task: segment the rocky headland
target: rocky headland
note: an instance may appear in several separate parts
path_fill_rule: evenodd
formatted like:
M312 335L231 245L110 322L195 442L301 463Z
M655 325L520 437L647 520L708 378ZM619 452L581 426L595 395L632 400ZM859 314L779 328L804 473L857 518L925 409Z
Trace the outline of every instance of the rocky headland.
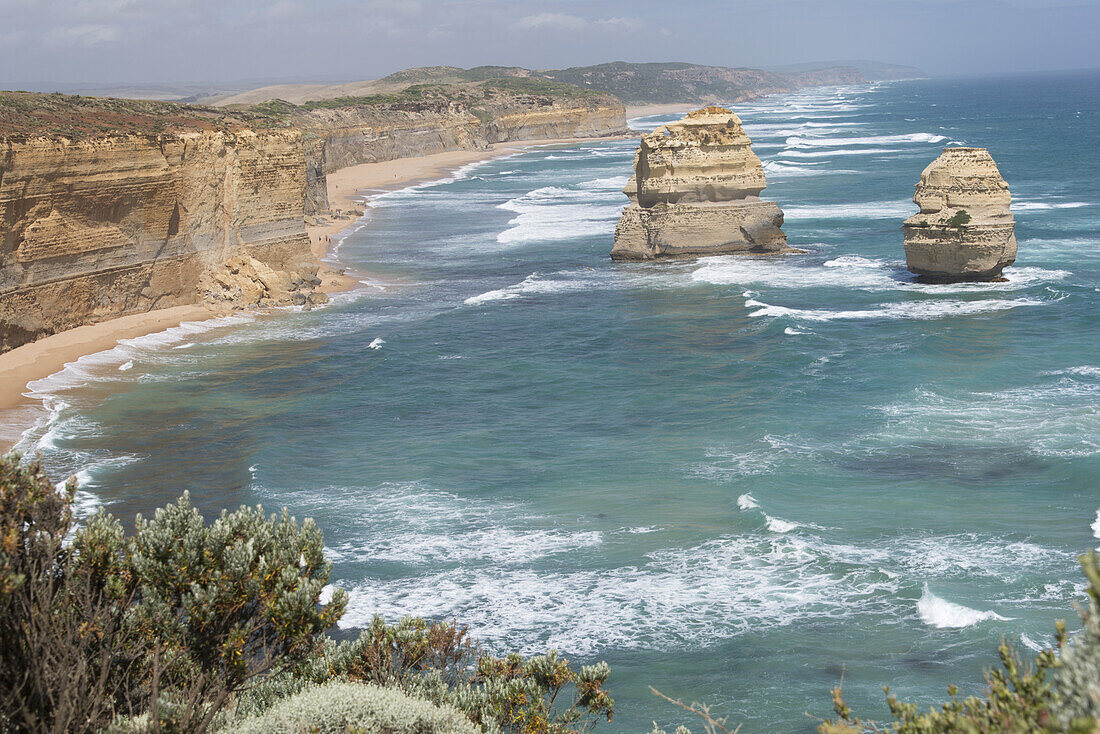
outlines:
M708 107L689 113L685 118L643 136L634 160L634 174L623 191L630 200L617 225L611 257L615 260L641 260L723 254L774 254L792 251L781 228L784 214L775 203L758 198L766 183L763 169L738 118L732 111L719 107Z
M913 199L921 210L907 219L903 226L906 261L909 270L929 282L987 281L1000 279L1003 268L1015 262L1017 249L1009 188L988 151L983 148L958 147L948 148L922 172Z
M458 86L415 87L376 97L334 99L297 105L281 101L219 108L156 102L0 91L0 353L60 331L121 316L199 303L218 311L239 308L313 304L328 300L320 287L337 278L320 263L306 226L331 220L326 175L348 166L462 150L487 150L497 142L602 136L626 133L624 106L612 96L542 80L492 80Z

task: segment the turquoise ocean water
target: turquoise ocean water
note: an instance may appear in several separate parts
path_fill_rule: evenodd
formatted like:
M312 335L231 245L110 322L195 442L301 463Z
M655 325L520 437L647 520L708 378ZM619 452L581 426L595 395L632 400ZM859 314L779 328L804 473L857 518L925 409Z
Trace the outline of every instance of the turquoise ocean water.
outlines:
M315 311L225 318L127 342L32 385L51 411L20 445L41 452L53 472L80 472L83 508L101 505L128 520L188 491L204 513L255 502L318 519L338 583L351 593L346 630L383 615L415 614L467 622L490 648L530 653L556 646L576 661L609 660L619 710L611 730L636 731L686 721L646 689L708 703L750 731L808 732L830 709L829 689L843 674L849 702L869 715L884 716L881 686L923 703L942 699L948 682L977 683L1003 635L1038 648L1082 591L1075 556L1100 542L1100 75L901 82L809 90L736 107L766 168L769 197L785 209L789 240L808 254L780 259L709 258L675 263L612 264L607 257L636 143L622 140L535 149L462 169L448 179L370 198L367 225L345 237L337 257L379 281ZM918 285L904 269L900 227L922 168L953 142L988 147L1012 189L1020 250L1005 284ZM673 118L636 120L647 128Z

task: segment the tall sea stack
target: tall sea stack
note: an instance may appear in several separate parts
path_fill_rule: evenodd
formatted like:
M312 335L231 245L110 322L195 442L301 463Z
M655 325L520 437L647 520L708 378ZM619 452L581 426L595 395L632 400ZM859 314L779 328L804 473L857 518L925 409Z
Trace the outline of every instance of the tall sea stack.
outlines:
M913 199L921 211L907 219L903 226L907 268L928 282L988 281L1000 279L1003 268L1015 262L1017 249L1009 188L986 148L948 148L923 171Z
M631 199L618 222L611 257L615 260L640 260L738 253L767 254L791 252L782 229L783 213L775 203L761 200L758 195L766 186L761 162L752 150L739 118L730 110L719 107L707 107L642 137L634 162L635 173L623 191Z

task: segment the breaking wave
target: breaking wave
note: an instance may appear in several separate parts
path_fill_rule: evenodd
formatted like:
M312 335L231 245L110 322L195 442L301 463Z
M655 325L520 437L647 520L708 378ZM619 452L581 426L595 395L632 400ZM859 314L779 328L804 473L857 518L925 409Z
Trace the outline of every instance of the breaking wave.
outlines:
M991 611L980 611L951 602L941 598L932 593L926 582L924 586L922 595L917 604L918 612L921 618L926 624L938 628L959 628L968 627L989 620L1007 621L1009 619Z

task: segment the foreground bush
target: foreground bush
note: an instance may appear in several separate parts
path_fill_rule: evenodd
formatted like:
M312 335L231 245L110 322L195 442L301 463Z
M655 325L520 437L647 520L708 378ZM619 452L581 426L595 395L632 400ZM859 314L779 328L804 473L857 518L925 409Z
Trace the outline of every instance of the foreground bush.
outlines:
M309 519L301 524L288 515L265 517L260 508L225 512L209 527L185 496L177 503L157 511L153 520L137 518L134 536L126 538L118 520L100 512L74 533L71 505L76 485L57 491L37 463L22 465L17 454L0 457L0 706L0 729L34 732L95 732L113 721L153 716L149 727L201 733L229 698L254 678L291 667L322 649L322 633L342 615L346 596L338 591L327 606L318 603L332 565L323 559L321 533Z
M322 655L283 675L275 676L237 697L234 714L219 723L228 732L246 717L253 717L276 705L283 699L332 681L345 681L397 689L438 706L455 708L485 732L505 731L535 734L558 734L588 731L601 721L612 721L614 701L603 688L611 671L606 662L574 669L554 651L527 659L515 654L500 659L484 653L469 637L466 629L454 623L431 623L418 618L407 618L391 626L377 616L356 640L339 643L328 642Z
M359 734L480 734L481 730L461 712L451 706L439 706L409 695L398 689L348 682L333 682L325 685L309 688L287 699L278 702L262 715L239 722L231 730L237 734L299 734L304 731L316 734L344 734L348 732Z

